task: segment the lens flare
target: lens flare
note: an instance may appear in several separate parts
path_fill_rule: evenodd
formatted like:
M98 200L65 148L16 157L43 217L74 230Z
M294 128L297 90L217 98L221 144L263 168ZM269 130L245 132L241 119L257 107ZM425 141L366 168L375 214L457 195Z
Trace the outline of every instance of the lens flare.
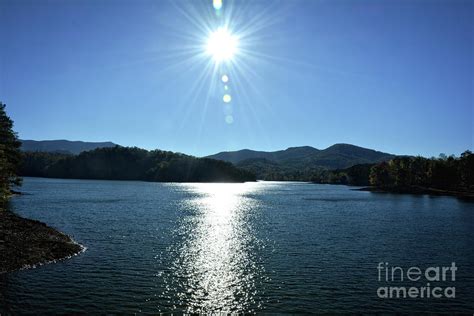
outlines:
M233 116L231 115L227 115L225 118L226 123L228 124L232 124L234 121Z
M232 35L230 31L225 28L220 27L215 31L210 34L207 41L207 45L206 50L209 55L217 62L226 61L231 61L237 51L238 45L238 40L236 36Z
M229 94L225 94L223 97L223 101L226 103L232 102L231 101L232 99L230 95Z
M229 77L228 76L224 74L221 78L222 82L227 83L229 81Z
M220 10L222 7L222 0L213 0L213 6L215 10Z

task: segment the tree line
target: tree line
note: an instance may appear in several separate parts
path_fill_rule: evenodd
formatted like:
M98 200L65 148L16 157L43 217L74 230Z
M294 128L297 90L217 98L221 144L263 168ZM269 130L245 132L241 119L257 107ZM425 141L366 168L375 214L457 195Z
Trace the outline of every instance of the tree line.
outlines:
M6 202L11 194L11 189L21 184L21 176L86 179L123 180L138 180L164 182L234 182L255 181L256 177L253 173L238 168L227 162L204 158L200 158L167 151L155 150L149 151L134 147L120 147L100 148L75 155L58 152L20 152L21 143L13 129L13 122L5 111L5 104L0 102L0 204Z
M394 188L417 187L432 188L444 190L465 191L474 191L474 154L470 151L465 151L458 157L442 155L438 158L433 158L429 159L421 157L401 157L393 159L388 162L383 162L372 167L369 176L370 184L377 187L384 188Z
M443 190L474 192L474 154L467 150L458 157L442 155L438 158L400 156L387 161L375 164L360 164L344 169L328 170L317 166L303 169L292 166L284 168L278 165L258 160L250 161L236 167L228 162L205 158L198 158L182 154L158 150L149 151L134 147L120 147L101 148L76 155L63 153L37 152L20 152L21 143L13 129L13 122L6 113L4 104L0 102L0 203L6 202L11 193L11 188L22 184L20 176L89 179L136 180L167 182L232 182L255 181L257 173L265 175L264 180L277 180L310 181L317 183L340 184L375 187L389 190L417 188L431 188Z
M90 151L85 151L78 155L70 155L62 153L28 152L23 152L23 162L20 169L20 175L41 177L60 178L118 180L137 180L161 182L234 182L255 181L255 175L250 172L237 168L230 163L211 159L195 157L167 151L155 150L150 151L134 147L114 146L116 147L100 148Z
M369 185L378 188L389 190L404 190L408 191L415 188L426 188L466 192L474 192L474 154L470 151L465 151L458 157L441 154L439 158L431 158L403 156L398 157L376 164L368 164L356 165L346 169L328 171L324 171L319 174L315 175L312 181L317 183L342 184L361 186L365 186Z

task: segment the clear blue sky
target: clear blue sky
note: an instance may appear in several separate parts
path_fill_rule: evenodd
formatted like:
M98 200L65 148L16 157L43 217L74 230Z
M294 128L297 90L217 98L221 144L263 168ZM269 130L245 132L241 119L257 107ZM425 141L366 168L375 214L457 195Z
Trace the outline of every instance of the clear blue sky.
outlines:
M349 143L397 154L437 155L441 152L457 155L466 149L473 149L474 65L474 1L436 0L258 1L223 1L223 14L218 18L214 13L211 1L152 1L0 0L0 100L5 103L20 137L26 139L62 139L92 141L110 141L149 149L158 148L202 156L225 150L243 149L274 150L303 145L325 148L335 143ZM239 43L241 50L232 63L214 74L205 71L211 59L203 53L207 35L201 26L217 28L224 19L228 20L232 31L242 37ZM223 84L217 80L223 72L230 73L229 85L232 102L223 104ZM230 125L225 118L230 115L234 119Z

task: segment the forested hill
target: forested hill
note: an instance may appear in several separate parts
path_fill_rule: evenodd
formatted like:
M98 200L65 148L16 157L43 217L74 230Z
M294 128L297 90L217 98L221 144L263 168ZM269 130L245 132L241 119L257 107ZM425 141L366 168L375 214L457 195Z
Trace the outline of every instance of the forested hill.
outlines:
M302 146L300 147L292 147L282 150L270 152L245 149L237 151L222 152L212 155L206 157L209 158L227 161L231 162L235 164L239 163L246 160L252 159L267 160L277 162L283 161L289 159L303 159L315 155L321 151L317 149L309 146Z
M56 152L69 153L74 154L78 154L84 151L94 150L94 149L98 148L113 147L117 145L112 142L86 142L80 141L58 140L45 140L41 141L31 140L20 140L22 144L21 146L21 150L26 151Z
M108 148L100 148L75 155L61 153L35 152L23 152L23 163L20 170L21 176L47 177L54 178L95 179L120 180L138 180L164 182L234 182L255 181L255 177L252 173L238 168L227 162L204 158L198 158L182 154L158 150L149 151L137 148L116 146Z
M395 157L394 155L348 144L336 144L323 150L307 146L301 147L292 147L285 150L270 152L243 150L232 152L223 152L207 157L231 162L239 167L250 171L256 174L258 179L271 180L282 180L309 181L315 177L319 177L324 170L344 169L359 164L371 164L389 160Z
M325 149L321 150L309 146L297 147L291 147L285 150L271 152L255 151L246 149L244 150L229 152L223 152L213 155L207 156L207 158L217 159L227 161L238 164L250 159L257 159L261 161L263 159L281 164L298 164L303 168L308 166L315 167L320 167L329 169L346 168L356 164L367 163L374 163L391 159L394 155L357 146L348 144L335 144Z

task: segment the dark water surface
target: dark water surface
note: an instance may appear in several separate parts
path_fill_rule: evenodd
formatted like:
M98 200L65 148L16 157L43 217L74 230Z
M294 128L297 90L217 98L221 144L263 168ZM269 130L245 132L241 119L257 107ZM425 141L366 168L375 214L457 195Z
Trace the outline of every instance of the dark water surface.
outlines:
M63 231L88 248L86 252L69 260L32 269L0 275L0 313L154 313L170 311L205 312L218 311L241 312L278 312L287 313L390 311L474 312L474 205L455 198L382 194L354 191L350 187L277 182L234 184L169 184L133 182L70 180L26 178L22 190L27 194L13 198L10 209L23 216L40 220ZM453 261L458 268L455 282L431 282L431 286L456 287L456 298L427 298L383 299L376 296L379 286L425 286L427 282L378 282L378 262L387 262L392 266L408 267L450 266Z

